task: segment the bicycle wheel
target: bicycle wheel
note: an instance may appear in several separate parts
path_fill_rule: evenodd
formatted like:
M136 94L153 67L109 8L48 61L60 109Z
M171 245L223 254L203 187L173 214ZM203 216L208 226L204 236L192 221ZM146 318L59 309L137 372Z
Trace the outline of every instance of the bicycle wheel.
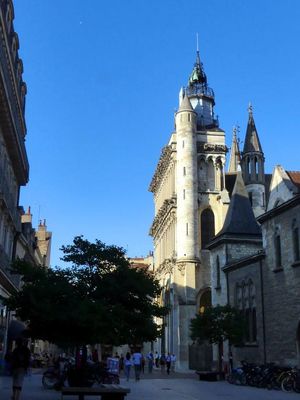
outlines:
M291 392L293 391L294 383L294 378L291 376L287 376L282 380L281 385L282 390L286 392Z
M58 383L58 379L57 378L54 374L50 373L44 373L42 379L42 383L44 388L49 389L54 389L56 384Z
M227 382L231 384L233 384L235 381L233 374L229 374L227 377Z

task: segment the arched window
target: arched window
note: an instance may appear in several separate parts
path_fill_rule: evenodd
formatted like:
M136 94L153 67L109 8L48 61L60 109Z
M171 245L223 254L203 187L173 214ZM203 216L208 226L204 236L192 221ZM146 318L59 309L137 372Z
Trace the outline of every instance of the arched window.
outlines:
M256 292L255 285L250 278L246 283L245 281L236 284L235 291L235 306L244 314L246 325L244 341L248 343L256 342L257 336L256 310Z
M209 207L202 212L201 217L201 249L204 249L206 245L210 242L215 235L215 223L214 214L213 212Z
M215 189L215 168L214 163L212 159L209 159L207 163L207 173L208 189L212 191L216 190Z
M274 243L275 251L275 266L277 269L282 267L281 248L281 241L279 228L277 227L275 231Z
M293 251L294 259L295 262L300 260L300 254L299 235L299 228L296 220L294 220L292 226L293 247Z
M201 295L200 299L199 308L199 313L203 313L207 307L211 307L211 291L212 290L208 289Z
M255 176L256 180L258 180L259 172L258 165L258 161L257 157L254 158L255 172Z

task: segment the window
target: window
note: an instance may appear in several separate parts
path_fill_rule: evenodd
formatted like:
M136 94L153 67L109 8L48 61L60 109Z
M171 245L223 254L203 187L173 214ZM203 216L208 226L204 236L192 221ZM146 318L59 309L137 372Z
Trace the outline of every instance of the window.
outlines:
M214 214L213 212L209 207L202 212L201 217L201 249L204 249L206 246L212 239L215 235L215 223Z
M186 173L186 167L183 167L183 174L185 177Z
M185 199L185 189L183 189L183 199Z
M190 235L189 234L189 230L188 223L186 223L186 236Z
M275 249L275 265L276 269L278 269L282 267L281 247L281 241L279 228L276 228L275 233L274 243Z
M299 236L299 228L296 220L294 220L292 226L293 247L293 255L294 261L299 261L300 259L300 255Z
M217 256L216 261L216 289L217 289L221 287L221 283L220 278L221 278L220 274L221 270L220 269L220 265L219 256Z
M247 282L237 283L235 290L235 306L244 314L246 325L245 333L244 342L248 343L252 343L256 342L257 336L256 310L256 293L255 286L250 278Z
M206 308L211 307L212 304L211 299L211 291L212 290L208 289L201 295L199 305L199 313L203 313L204 312Z

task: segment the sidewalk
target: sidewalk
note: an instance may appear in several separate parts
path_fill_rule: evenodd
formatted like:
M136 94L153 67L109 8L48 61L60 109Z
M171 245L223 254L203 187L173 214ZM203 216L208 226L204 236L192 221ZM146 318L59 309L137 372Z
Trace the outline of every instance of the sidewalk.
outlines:
M208 382L200 381L192 374L185 374L175 373L174 376L161 376L160 372L155 371L153 375L147 374L141 376L141 380L137 382L132 378L128 382L121 376L121 385L130 388L131 392L127 395L126 400L164 400L168 399L177 400L258 400L299 400L299 394L295 393L286 393L279 391L260 389L244 386L229 385L226 381L214 382ZM42 374L40 373L26 377L21 400L61 400L60 392L52 390L45 390L42 386ZM11 377L6 377L0 376L0 400L11 400ZM86 400L99 399L99 397L85 396ZM77 396L69 396L67 400L78 400Z

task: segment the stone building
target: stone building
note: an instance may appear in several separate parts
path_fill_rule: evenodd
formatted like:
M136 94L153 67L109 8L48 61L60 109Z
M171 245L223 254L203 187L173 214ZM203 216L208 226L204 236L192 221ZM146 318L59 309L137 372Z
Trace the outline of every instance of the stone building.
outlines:
M25 105L26 85L22 78L23 64L18 54L19 44L19 38L13 27L14 11L12 1L8 0L0 0L0 29L1 33L0 48L0 194L0 294L5 297L9 296L11 292L17 289L18 278L10 274L9 269L10 264L15 255L17 238L21 230L21 216L18 208L20 188L28 182L29 168L25 146L26 125L24 113ZM0 305L0 361L3 357L5 336L7 331L8 318L6 309Z
M282 234L283 222L275 224L273 209L279 210L288 201L293 202L293 194L297 191L298 173L289 173L277 166L272 176L265 173L264 166L265 158L256 127L251 104L248 109L248 120L243 149L241 152L235 128L233 133L228 172L225 172L226 153L225 134L214 114L215 98L213 91L208 85L198 51L196 61L189 79L187 87L180 90L178 110L175 115L175 126L168 143L163 150L149 188L154 197L155 215L150 231L154 242L154 272L163 287L162 303L170 307L169 315L161 322L164 326L164 335L156 345L158 352L172 351L177 355L179 368L210 368L218 355L208 347L192 343L189 336L190 321L198 312L211 305L231 303L245 311L248 322L248 331L244 346L236 351L236 356L264 362L268 351L266 334L275 335L276 329L267 327L268 320L266 316L270 309L274 311L274 304L267 309L268 300L264 296L270 291L269 297L276 296L275 289L279 283L280 275L291 278L296 276L298 270L294 267L289 271L267 274L271 267L273 251L284 253L275 242L290 237ZM299 243L298 218L292 220L288 217L287 223L294 227L293 243ZM291 328L294 333L294 343L296 333L299 320L294 315L295 321ZM291 293L291 299L297 303L294 288ZM224 348L224 357L228 357L228 348ZM288 215L286 210L281 216L285 219ZM277 299L281 305L288 302ZM287 250L286 257L292 253ZM271 285L266 288L268 280ZM284 358L288 360L288 354Z

